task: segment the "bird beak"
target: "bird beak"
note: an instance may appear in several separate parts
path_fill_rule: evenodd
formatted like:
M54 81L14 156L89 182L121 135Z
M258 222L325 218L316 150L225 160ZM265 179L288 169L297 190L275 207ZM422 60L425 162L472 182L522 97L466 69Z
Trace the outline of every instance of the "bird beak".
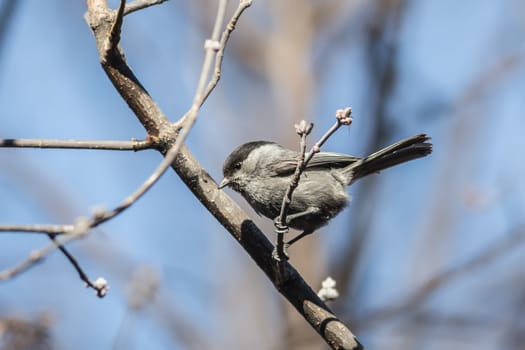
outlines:
M218 189L222 189L230 184L230 179L226 178L224 178L218 186Z

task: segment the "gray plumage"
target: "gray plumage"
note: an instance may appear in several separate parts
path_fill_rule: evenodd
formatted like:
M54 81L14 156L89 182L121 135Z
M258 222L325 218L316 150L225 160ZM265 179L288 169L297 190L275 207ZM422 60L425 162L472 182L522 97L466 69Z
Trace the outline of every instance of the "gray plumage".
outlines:
M432 144L425 142L430 139L427 135L421 134L403 140L374 153L367 157L361 158L339 153L325 152L316 153L306 167L293 194L288 213L290 220L287 224L293 228L304 231L303 236L312 232L326 224L346 206L349 200L346 187L358 179L404 162L426 156L432 151ZM244 197L256 212L271 219L275 219L279 215L283 198L297 165L298 153L269 141L257 141L244 144L235 149L227 158L223 167L224 179L218 187L230 186Z

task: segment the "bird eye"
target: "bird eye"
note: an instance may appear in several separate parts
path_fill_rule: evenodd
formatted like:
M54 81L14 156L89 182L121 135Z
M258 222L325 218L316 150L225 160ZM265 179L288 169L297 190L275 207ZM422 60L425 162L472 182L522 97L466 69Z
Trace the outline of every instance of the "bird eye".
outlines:
M239 170L241 167L241 163L239 162L237 163L235 163L233 167L235 170Z

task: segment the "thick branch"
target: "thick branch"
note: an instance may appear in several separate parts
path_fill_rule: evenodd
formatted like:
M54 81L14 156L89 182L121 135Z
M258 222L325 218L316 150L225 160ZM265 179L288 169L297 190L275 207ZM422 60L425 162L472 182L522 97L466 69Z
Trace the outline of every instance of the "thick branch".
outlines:
M123 55L118 47L113 48L108 46L108 33L115 32L114 23L118 23L117 16L117 12L108 9L105 0L87 0L88 11L85 16L86 20L94 33L102 67L121 96L135 114L145 128L150 136L155 138L160 136L166 131L170 130L170 123L166 117L135 76L127 64Z
M275 260L272 257L273 246L267 238L246 214L227 194L217 189L217 184L192 156L184 146L173 164L173 168L198 199L231 234L245 250L283 295L325 340L332 347L336 349L362 349L362 345L357 340L350 330L344 325L320 299L297 271L287 262L280 262L278 266L283 266L284 274L287 278L283 281Z
M99 210L86 220L81 220L82 225L66 225L62 226L40 225L10 225L0 226L0 231L11 231L47 233L55 245L46 247L31 254L29 258L12 268L0 273L0 280L11 278L33 266L57 248L64 254L73 265L79 274L80 278L90 287L96 289L98 297L103 297L108 289L105 280L97 284L90 281L73 256L64 248L63 244L86 234L89 230L113 218L131 206L147 192L160 178L171 165L195 119L202 102L206 78L211 68L212 49L210 48L201 73L201 82L197 90L194 103L190 113L183 132L175 142L166 142L167 150L163 161L141 186L125 199L115 208L109 211ZM104 63L107 57L121 54L117 47L119 42L125 1L121 1L117 16L112 19L113 23L103 46L105 52L100 55ZM226 0L222 0L218 14L217 23L214 33L215 38L219 36L222 19L225 13ZM26 140L26 142L19 142L20 145L33 146L37 145L42 146L43 142L32 140ZM79 147L75 142L57 142L62 146L66 145ZM59 240L55 239L55 235L70 233ZM6 144L12 146L16 144L16 140L7 140ZM56 146L57 141L44 143L48 146L52 144Z
M362 349L361 345L346 326L339 321L291 265L287 263L282 264L286 270L288 278L278 284L278 278L275 262L272 258L272 245L263 234L231 198L217 188L217 184L193 157L186 147L182 146L172 166L177 173L199 200L232 235L242 246L273 283L277 285L279 290L320 334L331 347L339 349ZM88 12L87 19L94 33L101 58L110 58L103 62L103 67L113 84L144 126L150 135L159 136L161 153L166 154L171 149L177 136L175 128L168 123L165 117L130 70L119 50L114 50L114 57L108 57L100 50L105 50L103 42L111 28L111 20L113 12L108 11L103 0L88 0ZM242 0L239 6L248 2Z

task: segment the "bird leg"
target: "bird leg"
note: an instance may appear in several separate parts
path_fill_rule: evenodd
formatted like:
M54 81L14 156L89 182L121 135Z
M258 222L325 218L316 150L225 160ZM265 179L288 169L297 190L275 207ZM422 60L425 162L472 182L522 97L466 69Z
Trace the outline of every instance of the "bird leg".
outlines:
M287 231L288 223L296 219L307 215L319 213L320 209L316 207L310 207L304 211L297 213L292 214L287 216L284 224L281 224L279 217L274 218L274 223L278 229L285 230ZM282 248L282 253L286 259L288 256L286 249L292 244L296 242L300 239L312 233L313 231L305 231L300 234L289 241L288 242L284 242L284 246ZM276 247L271 255L277 260L279 260L278 248Z
M286 224L287 224L291 221L306 215L315 214L319 212L320 211L319 208L315 207L309 207L304 211L297 213L289 215L286 218Z
M312 234L314 232L312 231L307 231L305 230L300 234L295 237L289 241L287 242L285 242L285 247L287 248L293 244L294 243L298 241L308 235Z

